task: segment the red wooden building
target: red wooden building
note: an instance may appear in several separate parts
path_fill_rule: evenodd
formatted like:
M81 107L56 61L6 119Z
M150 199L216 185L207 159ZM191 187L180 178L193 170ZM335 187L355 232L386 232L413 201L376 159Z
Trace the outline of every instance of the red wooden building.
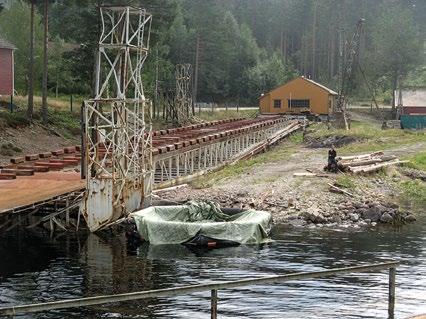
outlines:
M399 107L400 114L409 115L420 115L418 114L426 115L426 87L413 87L409 88L405 88L394 92L394 98L397 102L397 106Z
M0 37L0 95L13 95L14 89L14 51L16 47Z

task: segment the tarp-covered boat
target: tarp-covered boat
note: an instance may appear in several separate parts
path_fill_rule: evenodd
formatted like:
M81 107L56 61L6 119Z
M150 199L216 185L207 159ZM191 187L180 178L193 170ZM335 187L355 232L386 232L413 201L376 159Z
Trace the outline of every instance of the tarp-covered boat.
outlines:
M236 214L230 215L223 213L217 204L210 202L201 202L191 201L185 205L169 206L153 206L131 214L136 224L137 229L142 238L154 245L169 244L182 244L208 246L228 246L234 244L258 244L272 241L268 237L272 224L272 218L270 213L263 211L248 210Z

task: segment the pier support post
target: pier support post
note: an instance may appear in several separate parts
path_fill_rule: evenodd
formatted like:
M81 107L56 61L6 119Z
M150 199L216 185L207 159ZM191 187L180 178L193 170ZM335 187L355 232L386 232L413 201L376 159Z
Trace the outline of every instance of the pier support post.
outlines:
M211 319L217 319L217 291L218 290L215 289L211 290Z
M389 287L388 306L388 317L389 319L393 319L394 318L395 298L395 293L396 273L396 268L393 267L389 269Z

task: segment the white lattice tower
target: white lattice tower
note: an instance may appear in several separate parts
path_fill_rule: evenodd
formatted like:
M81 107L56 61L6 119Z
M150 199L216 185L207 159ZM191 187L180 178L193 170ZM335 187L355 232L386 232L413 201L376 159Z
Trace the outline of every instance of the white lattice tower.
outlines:
M151 104L145 99L141 74L144 62L147 56L149 47L149 37L152 17L143 9L126 6L105 6L100 8L101 32L96 61L95 97L85 102L85 120L84 145L87 188L83 211L90 230L95 231L139 208L143 200L150 195L152 182L152 166Z
M177 112L177 120L178 124L186 124L189 120L191 113L192 101L191 78L191 64L177 64L176 67L175 77L176 79L176 86L175 105Z

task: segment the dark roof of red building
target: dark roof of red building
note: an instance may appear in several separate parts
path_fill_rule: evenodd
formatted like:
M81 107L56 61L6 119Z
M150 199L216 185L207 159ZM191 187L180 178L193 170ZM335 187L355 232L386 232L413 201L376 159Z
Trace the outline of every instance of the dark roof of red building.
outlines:
M4 39L0 37L0 48L5 49L10 49L15 50L16 48L15 46Z

